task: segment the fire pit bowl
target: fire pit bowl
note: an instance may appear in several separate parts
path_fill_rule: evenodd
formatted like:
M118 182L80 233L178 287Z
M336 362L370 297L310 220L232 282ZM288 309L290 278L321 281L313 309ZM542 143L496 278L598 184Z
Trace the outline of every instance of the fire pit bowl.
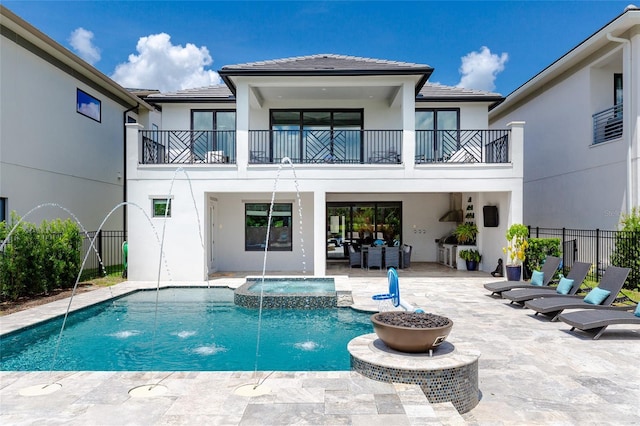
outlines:
M454 324L449 318L429 313L423 313L391 311L372 314L371 319L376 335L390 348L401 352L414 353L427 352L444 342Z

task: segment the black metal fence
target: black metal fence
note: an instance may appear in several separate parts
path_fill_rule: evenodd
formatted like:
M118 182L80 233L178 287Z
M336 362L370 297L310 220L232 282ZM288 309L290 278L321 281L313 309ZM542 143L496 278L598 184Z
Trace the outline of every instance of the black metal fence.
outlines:
M606 269L612 262L617 250L617 256L626 259L633 259L637 254L637 246L636 242L640 241L640 232L632 231L610 231L597 229L593 230L586 230L562 228L545 228L529 226L529 236L535 238L560 238L562 246L563 266L566 274L575 261L591 263L593 267L587 277L598 282ZM638 271L632 271L630 279L637 276Z
M510 130L416 130L416 163L509 163L509 153L508 148L509 144Z
M197 130L168 130L164 131L158 130L142 131L142 154L141 163L146 164L197 164L236 163L236 132L232 130L219 130L215 131Z
M98 277L106 274L122 273L124 269L123 251L122 248L124 241L126 241L126 232L122 231L103 231L98 232L96 238L96 231L87 232L83 237L81 259L84 259L88 251L89 253L80 279L84 280ZM91 242L95 237L95 249L91 247ZM100 263L101 258L102 266Z

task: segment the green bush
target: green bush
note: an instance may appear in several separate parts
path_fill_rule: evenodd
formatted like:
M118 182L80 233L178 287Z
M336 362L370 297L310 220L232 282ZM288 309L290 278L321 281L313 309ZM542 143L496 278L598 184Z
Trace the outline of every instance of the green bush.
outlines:
M20 223L13 232L4 250L0 255L0 296L3 300L8 299L15 300L21 297L45 293L56 288L68 288L74 285L81 265L80 252L82 240L78 226L70 220L63 221L58 219L50 222L44 221L39 228L33 224L25 222ZM0 221L0 243L5 240L8 234L21 219L12 212L10 223Z
M623 288L630 290L640 289L640 208L634 207L630 215L623 215L620 222L620 231L616 234L615 241L615 246L611 256L611 261L613 265L621 267L627 267L632 268Z
M525 250L525 267L529 274L528 275L529 277L531 271L540 269L547 255L561 257L561 238L529 238L527 247Z

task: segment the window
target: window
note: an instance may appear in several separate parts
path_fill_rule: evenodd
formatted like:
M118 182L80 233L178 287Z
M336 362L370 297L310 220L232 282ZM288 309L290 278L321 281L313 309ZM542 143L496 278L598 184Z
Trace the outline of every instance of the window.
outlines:
M270 203L245 203L245 251L264 251L267 234L268 220ZM276 203L273 207L269 237L268 251L292 251L292 203Z
M424 162L445 161L450 157L452 153L459 149L460 109L417 109L415 113L416 139L416 163Z
M171 199L163 198L154 198L152 201L153 217L165 217L165 211L166 213L166 217L171 217Z
M101 101L85 92L77 88L77 102L76 106L77 112L98 122L101 122Z
M290 157L294 162L311 163L333 161L360 163L363 120L363 110L357 110L272 110L270 119L273 145L272 152L274 161L278 161L284 157Z
M198 158L208 162L227 162L227 158L235 158L235 144L236 112L233 110L192 110L191 114L193 135L193 153ZM206 152L216 152L216 155L211 155L207 156Z
M7 219L7 198L1 197L0 198L0 222L8 220Z

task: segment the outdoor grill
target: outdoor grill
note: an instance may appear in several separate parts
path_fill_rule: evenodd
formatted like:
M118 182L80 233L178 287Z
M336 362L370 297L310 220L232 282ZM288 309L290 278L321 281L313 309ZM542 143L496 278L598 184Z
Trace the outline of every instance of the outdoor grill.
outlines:
M440 238L435 240L438 246L438 262L453 268L457 267L456 263L457 253L457 246L458 242L456 237L453 232L451 232L444 235Z

